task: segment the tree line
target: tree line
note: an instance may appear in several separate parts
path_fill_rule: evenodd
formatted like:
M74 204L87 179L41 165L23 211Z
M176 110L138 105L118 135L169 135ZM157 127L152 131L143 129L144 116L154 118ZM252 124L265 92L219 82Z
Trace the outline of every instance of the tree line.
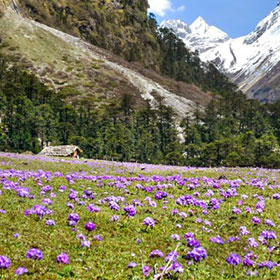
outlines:
M3 56L0 60L0 150L5 151L18 152L31 151L35 153L39 152L46 143L53 145L77 144L84 150L84 157L100 159L111 159L125 161L201 166L251 166L280 167L280 102L268 105L261 105L258 101L247 100L243 94L238 92L225 92L224 94L214 95L211 101L204 112L198 111L191 116L186 116L180 125L184 132L184 143L178 137L178 124L174 113L171 108L167 107L159 100L157 108L151 108L148 104L140 109L136 106L132 96L126 94L102 104L94 104L79 102L71 105L63 95L54 92L43 85L34 75L22 70L18 66L8 67Z

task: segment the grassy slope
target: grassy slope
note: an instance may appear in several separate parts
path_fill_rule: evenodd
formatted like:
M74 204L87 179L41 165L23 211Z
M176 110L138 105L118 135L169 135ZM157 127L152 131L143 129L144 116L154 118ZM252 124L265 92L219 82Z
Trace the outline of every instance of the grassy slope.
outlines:
M245 256L248 238L253 237L257 240L261 230L274 230L280 237L280 231L277 223L280 210L279 202L270 198L278 191L267 186L280 184L278 171L239 169L196 169L116 163L97 161L67 163L63 160L47 161L41 158L1 154L1 169L32 170L42 169L65 174L76 171L83 171L98 177L93 180L75 179L73 184L69 184L65 178L52 176L47 180L42 177L40 181L31 177L21 181L20 185L29 188L35 199L19 198L14 191L9 191L0 186L3 193L0 197L0 209L4 209L7 213L1 214L0 255L6 255L12 260L12 266L6 271L0 271L0 279L13 279L14 270L19 266L26 266L31 273L21 279L70 279L69 269L74 273L73 279L143 279L141 265L149 265L158 272L159 267L166 264L163 259L152 259L148 256L153 249L160 249L166 255L180 243L178 251L179 255L178 260L183 266L185 270L182 275L178 275L179 279L233 279L232 268L225 262L225 258L232 252ZM175 201L179 196L199 192L201 200L210 201L204 195L209 189L214 192L213 197L220 198L219 194L220 190L207 185L206 181L202 182L204 176L217 179L222 174L230 180L244 179L237 189L238 195L227 199L223 198L223 202L219 210L209 210L208 215L203 215L201 208L189 205L185 207L176 205ZM53 205L47 206L54 211L53 215L40 219L32 215L24 218L23 211L41 203L44 196L40 194L41 186L50 185L57 196L52 199ZM189 250L184 239L184 233L192 231L203 247L207 250L208 258L200 263L189 266L183 257ZM102 204L99 200L109 196L123 196L129 204L136 198L145 206L137 206L137 215L133 218L127 218L122 211L115 212L109 208L107 204ZM243 268L241 264L235 269L235 278L244 279L247 270L254 270L261 275L255 279L276 279L280 277L277 268L259 270ZM266 206L264 213L255 215L260 217L262 223L258 226L254 226L251 221L253 214L249 214L244 211L245 206L250 206L254 211L257 200L252 194L257 194L265 198ZM65 206L68 201L69 189L77 190L80 197L84 189L91 190L96 200L82 199L86 205L71 201L76 207L73 211ZM245 236L240 236L240 240L222 245L213 245L208 238L219 235L226 241L230 236L239 236L239 226L246 226L251 233ZM153 186L161 187L169 194L168 198L156 201L154 197L156 189L149 193L134 187L138 184L148 187ZM32 247L37 247L43 251L44 257L43 261L32 261L25 258L26 251ZM77 226L77 232L73 232L67 224L67 217L72 211L80 214L80 220ZM269 256L267 248L260 244L259 248L250 248L258 257L257 263L268 260ZM67 252L70 258L70 267L55 263L56 256L63 251ZM87 249L81 247L80 242L75 236L82 232L91 242L91 248ZM87 234L83 227L87 221L93 221L96 225L96 231ZM149 216L156 220L155 228L146 228L143 224L143 219ZM200 184L193 190L186 187L190 184L186 178L201 178ZM245 182L254 178L265 184L264 190ZM101 213L90 213L86 208L92 202L101 209ZM187 185L180 186L174 177L166 177L180 173ZM186 212L188 217L184 218L177 215L171 216L171 210L176 208L181 212ZM272 228L263 224L266 217L276 222L276 227ZM157 203L157 207L150 207L145 199L148 195ZM226 190L233 181L219 180L221 187ZM54 219L57 226L51 227L45 225L46 219ZM239 207L243 212L239 215L231 214L234 206ZM121 215L119 222L109 222L113 214ZM180 242L170 239L174 232L182 237ZM276 249L271 258L277 263L280 254ZM242 194L248 195L248 199L243 199L243 206L237 206ZM135 269L128 269L127 264L132 261L138 264ZM64 194L57 190L62 185L68 186ZM104 238L103 242L93 239L97 234ZM18 177L12 176L6 180L18 181ZM123 188L116 188L115 183L128 186ZM211 222L212 226L205 226L206 219ZM201 224L196 222L197 217L203 219ZM20 233L17 239L12 236L16 232ZM141 239L141 243L136 243L137 238ZM276 241L271 241L271 245L276 244ZM121 209L125 203L120 202ZM194 214L188 213L191 208ZM109 174L113 177L103 177ZM175 226L181 224L181 229ZM163 181L157 182L160 177ZM143 177L138 177L141 172Z
M65 94L71 97L82 93L83 96L98 98L111 97L119 93L120 89L118 88L121 82L128 93L134 94L137 90L127 83L124 77L120 77L110 69L106 68L102 60L96 60L88 56L86 52L78 47L74 47L56 36L34 25L30 21L20 17L10 10L0 19L0 36L2 40L1 48L1 52L9 56L9 59L20 64L26 69L38 75L44 83L56 89L65 88Z
M78 99L84 99L88 102L104 102L104 99L117 96L124 94L130 94L135 97L137 104L141 107L145 102L141 96L139 87L131 83L129 74L117 70L111 67L108 63L104 63L104 59L111 61L116 65L122 65L126 68L141 72L146 76L157 82L177 95L192 100L200 105L204 106L210 101L210 94L201 91L198 87L169 79L156 74L152 71L142 71L143 67L138 64L131 64L126 62L122 59L107 52L101 49L85 43L77 38L73 38L76 43L70 43L62 36L69 36L61 33L56 36L50 32L45 25L43 28L34 22L17 14L9 8L0 20L0 36L1 40L0 51L7 56L9 61L20 64L25 69L34 73L47 85L57 90L63 89L64 94L72 101Z

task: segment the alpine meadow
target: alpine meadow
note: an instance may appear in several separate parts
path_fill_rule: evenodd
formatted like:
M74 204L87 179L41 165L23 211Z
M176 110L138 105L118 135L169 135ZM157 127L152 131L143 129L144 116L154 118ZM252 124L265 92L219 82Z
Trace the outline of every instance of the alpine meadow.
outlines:
M207 23L201 16L190 25L180 20L165 20L158 24L159 14L150 13L149 0L0 0L0 280L24 279L29 280L81 279L118 280L173 280L280 279L280 203L280 92L279 73L280 33L280 3L249 34L238 38L232 38L222 30ZM177 11L187 13L182 6L176 8L174 1L157 1L167 5L165 17Z

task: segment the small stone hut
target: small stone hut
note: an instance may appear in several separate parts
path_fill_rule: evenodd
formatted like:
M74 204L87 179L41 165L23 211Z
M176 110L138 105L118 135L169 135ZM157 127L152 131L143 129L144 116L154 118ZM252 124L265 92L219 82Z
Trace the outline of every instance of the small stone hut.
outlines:
M40 155L47 156L62 157L66 157L79 158L81 153L83 152L78 146L72 145L64 145L62 146L52 146L46 147L38 154Z

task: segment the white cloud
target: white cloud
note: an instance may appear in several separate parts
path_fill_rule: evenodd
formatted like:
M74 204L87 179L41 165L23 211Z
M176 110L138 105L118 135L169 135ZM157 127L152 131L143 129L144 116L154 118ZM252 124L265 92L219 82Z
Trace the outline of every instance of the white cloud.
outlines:
M180 12L180 11L184 11L185 10L185 6L183 5L179 7L176 9L176 10Z
M149 0L149 4L150 6L149 12L153 13L162 17L165 16L166 12L172 10L172 5L170 0Z

